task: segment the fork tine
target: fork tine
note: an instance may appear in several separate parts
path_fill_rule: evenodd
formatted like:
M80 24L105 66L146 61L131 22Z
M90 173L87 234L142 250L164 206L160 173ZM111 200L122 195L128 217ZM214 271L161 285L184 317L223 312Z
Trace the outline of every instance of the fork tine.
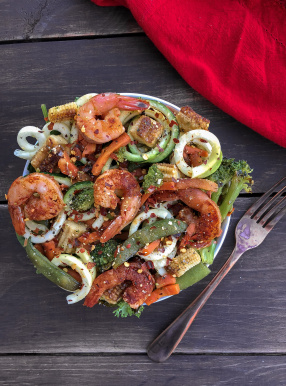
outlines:
M256 210L256 214L251 217L256 220L258 222L260 222L264 216L267 216L269 219L268 213L270 213L271 209L267 214L267 210L272 207L274 207L276 199L281 196L286 189L286 186L284 186L280 191L276 193L276 195L271 198L265 205L258 210L258 213Z
M262 206L273 192L276 188L278 186L286 179L286 176L283 178L274 185L250 207L246 213L246 215L248 215L252 217Z
M265 229L269 231L280 221L285 214L286 212L286 205L284 205L281 209L281 204L285 202L286 204L286 195L284 198L277 203L267 215L268 219L264 220L266 221L263 220ZM269 215L270 213L270 217Z

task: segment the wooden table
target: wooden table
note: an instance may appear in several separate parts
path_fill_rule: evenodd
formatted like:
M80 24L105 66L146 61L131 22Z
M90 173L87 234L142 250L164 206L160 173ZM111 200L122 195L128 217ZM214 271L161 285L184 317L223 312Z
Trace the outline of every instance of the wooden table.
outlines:
M1 0L0 5L1 22L0 27L1 52L0 59L0 120L2 136L0 156L1 162L1 235L2 239L0 280L1 302L1 347L0 374L1 384L140 385L286 385L286 332L286 253L285 220L280 222L261 246L245 254L214 293L171 358L163 364L154 363L146 356L146 347L203 289L228 257L234 246L234 231L236 223L248 207L275 182L285 175L285 150L262 137L226 114L201 96L184 81L149 40L126 9L96 6L87 0L13 0ZM15 237L4 196L13 180L22 173L24 161L13 156L18 130L26 125L42 126L43 122L40 106L43 102L49 107L63 103L88 92L103 92L108 91L146 93L165 99L179 106L190 105L198 112L211 120L211 130L220 138L224 156L247 160L254 169L253 175L255 182L252 195L242 193L236 203L228 235L221 251L212 267L212 274L201 282L177 296L146 309L140 318L116 319L109 308L99 307L88 309L79 304L68 306L63 292L36 273Z

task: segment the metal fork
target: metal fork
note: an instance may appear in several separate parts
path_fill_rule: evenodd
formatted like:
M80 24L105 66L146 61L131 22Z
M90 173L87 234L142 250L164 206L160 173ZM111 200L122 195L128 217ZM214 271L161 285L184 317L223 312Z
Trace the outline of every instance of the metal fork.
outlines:
M286 188L285 186L267 202L271 195L286 179L285 177L279 181L260 198L256 203L251 206L238 223L236 227L236 244L232 253L226 262L217 274L196 299L174 320L172 324L159 335L150 345L147 350L147 354L153 361L160 362L164 362L173 352L185 334L199 312L218 285L238 260L244 252L260 245L267 235L283 216L286 212L286 197L281 197Z

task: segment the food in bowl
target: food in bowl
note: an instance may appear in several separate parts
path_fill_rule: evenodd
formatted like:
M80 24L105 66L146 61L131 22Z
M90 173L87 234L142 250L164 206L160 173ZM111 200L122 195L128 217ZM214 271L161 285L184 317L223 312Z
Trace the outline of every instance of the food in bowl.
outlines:
M140 315L143 304L149 305L167 296L176 294L200 280L210 272L208 267L213 261L216 243L222 232L222 224L233 209L233 203L242 189L251 190L250 168L246 162L223 158L219 140L209 129L210 122L186 106L180 108L153 97L110 93L98 94L87 94L67 104L43 110L46 123L42 129L31 126L20 129L17 139L21 149L15 151L15 155L29 161L26 174L13 182L7 194L9 212L18 238L38 272L65 290L73 292L67 296L68 305L84 300L84 306L91 307L98 303L117 306L116 316ZM38 141L33 145L26 139L32 136Z

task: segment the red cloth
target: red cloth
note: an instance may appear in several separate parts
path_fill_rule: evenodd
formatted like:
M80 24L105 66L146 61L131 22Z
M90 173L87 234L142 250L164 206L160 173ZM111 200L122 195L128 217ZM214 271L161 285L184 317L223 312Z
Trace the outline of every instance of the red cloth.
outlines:
M95 4L104 6L121 5L129 8L140 26L157 47L188 83L192 87L218 107L262 135L286 148L286 10L285 0L131 0L92 0Z

